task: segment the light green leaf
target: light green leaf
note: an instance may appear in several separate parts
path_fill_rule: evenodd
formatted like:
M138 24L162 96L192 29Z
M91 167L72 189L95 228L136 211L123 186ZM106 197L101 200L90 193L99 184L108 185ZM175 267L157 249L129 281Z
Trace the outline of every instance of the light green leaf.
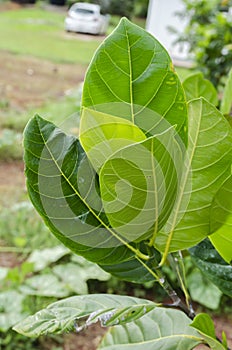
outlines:
M178 184L178 173L181 168L182 162L182 156L180 148L175 138L175 131L171 128L165 132L124 148L115 153L106 161L99 174L101 196L106 214L113 228L124 237L133 242L135 241L139 242L146 238L150 239L152 245L158 231L165 223L171 211L175 201Z
M78 140L72 136L68 136L53 124L44 120L36 115L28 124L24 134L24 141L25 153L24 158L26 166L27 187L32 202L43 219L55 236L64 244L76 253L81 255L92 261L104 264L109 264L118 263L127 260L138 251L128 244L110 228L106 217L102 211L102 204L99 194L98 183L95 174L80 145Z
M27 336L38 336L49 333L59 333L72 330L76 327L76 321L89 317L89 321L87 321L87 325L97 321L94 317L98 314L98 319L101 315L101 320L103 321L105 316L105 320L103 323L107 322L112 318L116 322L114 316L119 310L118 319L118 323L123 322L124 324L128 318L128 323L133 319L132 315L129 311L135 310L135 319L150 311L151 309L156 307L156 304L150 301L127 296L123 296L106 294L96 294L94 295L88 295L71 297L54 303L50 305L46 308L27 318L15 326L14 329L18 332ZM124 313L124 319L120 319L120 312ZM140 307L141 307L140 313L138 312ZM144 312L142 314L142 307Z
M186 105L184 92L178 77L173 68L169 55L159 42L152 36L141 28L123 18L120 22L118 26L113 32L102 44L96 52L92 60L86 75L83 90L82 106L92 108L99 111L123 118L127 119L145 129L147 129L142 127L143 123L144 110L150 110L159 115L163 116L169 124L176 125L178 131L184 138L187 114L186 109Z
M23 303L25 296L15 291L11 290L0 293L0 332L5 332L15 324L20 321L27 316L25 312L23 310Z
M198 303L203 305L210 309L216 309L219 307L221 299L223 293L197 269L194 269L191 273L187 275L187 284L191 297L192 300L198 302Z
M212 350L223 350L227 349L216 339L216 337L214 325L212 320L208 314L201 313L195 317L193 322L189 325L198 330L198 331L203 337Z
M203 97L211 103L217 106L218 102L217 91L214 86L209 80L205 79L202 73L198 72L186 78L183 82L183 87L185 91L186 95L187 101L201 97Z
M214 232L209 238L214 246L220 254L224 260L230 264L232 260L232 176L230 176L222 185L216 194L216 195L212 204L211 215L211 232Z
M230 168L232 160L232 130L225 118L216 108L204 99L200 98L189 102L189 139L185 163L182 171L183 175L180 188L174 208L165 226L157 237L156 243L156 247L160 250L165 252L164 257L169 252L190 247L198 243L211 233L209 228L210 222L210 214L211 204L215 195L225 180L230 174Z
M56 297L58 298L67 297L70 293L65 284L58 279L57 277L50 273L45 273L47 274L37 275L26 279L26 281L19 288L22 293L28 295L34 295L50 297Z
M88 286L87 281L90 279L105 281L109 280L110 275L105 272L97 265L93 263L89 262L85 260L85 264L82 266L76 263L70 263L62 264L54 266L52 270L57 277L61 280L68 290L74 292L78 294L88 294Z
M232 106L232 67L231 69L228 76L224 90L223 97L221 102L221 106L220 109L223 114L228 115L230 114Z
M232 297L232 266L226 263L221 257L216 250L212 245L208 239L207 239L202 242L189 250L193 260L196 265L208 279L218 287L223 293Z
M191 320L186 315L179 311L175 310L170 310L162 308L157 308L138 320L123 326L119 326L113 327L108 331L98 349L105 350L128 350L126 349L141 350L188 350L192 349L203 340L199 333L189 327Z
M114 153L120 149L131 144L145 140L146 138L145 134L136 126L129 121L124 119L96 111L86 108L84 108L81 119L80 132L80 140L88 158L96 171L98 172L107 159Z
M40 271L44 269L44 268L57 261L70 252L68 249L63 246L55 246L57 247L43 249L41 250L34 250L30 255L27 260L29 262L34 264L34 271Z

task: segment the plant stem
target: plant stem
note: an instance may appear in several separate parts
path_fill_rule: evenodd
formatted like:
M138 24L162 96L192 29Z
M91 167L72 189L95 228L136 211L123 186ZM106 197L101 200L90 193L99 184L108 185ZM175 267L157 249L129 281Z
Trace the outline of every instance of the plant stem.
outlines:
M3 252L11 253L9 252L16 253L31 253L32 251L31 249L27 248L11 247L0 247L0 252L1 252L5 253Z
M177 251L179 252L175 252L169 255L168 259L173 270L176 274L181 288L183 292L185 297L185 301L187 306L192 312L194 315L194 311L192 305L190 296L186 287L186 277L185 268L181 251Z
M162 274L161 270L157 269L155 273L149 266L147 266L145 262L141 260L137 255L136 257L137 259L151 275L153 275L155 279L165 291L172 301L172 304L164 304L164 306L169 307L175 307L181 309L186 315L192 319L193 319L195 315L192 309L193 308L188 307L188 305L184 304L181 299L178 295L176 291L172 288L171 284L167 281L166 277Z

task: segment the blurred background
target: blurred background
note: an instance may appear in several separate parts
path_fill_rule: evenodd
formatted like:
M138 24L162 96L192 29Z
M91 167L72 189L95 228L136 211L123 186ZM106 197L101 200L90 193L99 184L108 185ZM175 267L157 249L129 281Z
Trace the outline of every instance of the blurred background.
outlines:
M90 34L86 28L77 32L71 30L65 26L65 19L72 17L73 0L18 0L13 2L6 0L0 0L0 350L29 350L33 349L50 350L95 349L103 332L97 325L79 336L74 334L59 336L42 337L36 340L26 338L13 332L11 328L17 321L60 298L78 294L101 292L128 294L160 300L164 298L163 292L156 286L149 284L141 286L115 280L96 266L79 257L74 256L51 235L29 202L25 185L22 142L24 129L28 120L36 113L53 122L69 133L78 134L79 111L81 100L81 88L86 70L95 51L108 34L112 32L122 16L128 17L131 21L153 33L169 51L174 61L177 72L182 80L197 70L201 70L213 83L219 92L231 67L232 51L232 1L212 0L208 1L198 0L92 0L87 2L100 6L100 13L93 16L107 16L107 24L104 33ZM200 272L196 272L190 261L186 261L189 276L188 280L190 291L201 310L208 309L212 312L219 328L225 326L231 310L230 301L214 286L204 279ZM174 282L174 277L170 271L166 271Z

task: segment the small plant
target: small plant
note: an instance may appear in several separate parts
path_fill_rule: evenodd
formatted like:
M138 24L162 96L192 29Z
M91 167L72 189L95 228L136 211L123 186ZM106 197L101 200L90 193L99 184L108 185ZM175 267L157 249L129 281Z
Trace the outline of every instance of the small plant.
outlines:
M126 19L122 19L114 32L105 40L96 53L87 72L84 84L79 139L65 134L56 126L37 115L28 123L24 135L25 160L28 192L33 204L53 234L76 254L96 263L104 270L121 279L140 284L155 281L165 290L170 300L164 304L134 297L106 294L76 296L56 302L16 325L13 329L27 336L36 336L49 333L58 333L74 330L78 331L98 321L105 327L111 326L98 349L193 349L200 343L207 344L210 348L219 350L228 349L224 332L220 341L216 336L213 323L208 314L195 314L187 288L183 255L188 256L209 280L231 298L232 272L231 262L232 184L231 170L232 158L232 129L225 117L215 106L218 102L212 86L200 76L195 76L181 84L168 54L156 39ZM169 281L170 269L177 280L179 289L175 290ZM227 100L227 109L232 106Z

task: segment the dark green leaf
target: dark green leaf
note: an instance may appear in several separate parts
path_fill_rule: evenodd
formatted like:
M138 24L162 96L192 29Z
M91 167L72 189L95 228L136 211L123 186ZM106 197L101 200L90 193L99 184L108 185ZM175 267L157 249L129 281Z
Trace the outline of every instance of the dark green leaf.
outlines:
M128 247L122 245L122 243L110 228L105 217L101 212L102 206L97 187L93 170L84 153L77 139L71 136L67 136L51 123L42 119L36 115L28 124L24 134L25 160L26 167L27 187L32 202L50 229L61 242L76 253L81 255L90 260L105 264L110 263L116 263L127 260L132 254Z
M193 260L196 265L208 279L218 287L221 291L227 295L232 296L232 266L228 264L224 261L216 250L212 245L208 239L207 239L202 242L189 250Z

